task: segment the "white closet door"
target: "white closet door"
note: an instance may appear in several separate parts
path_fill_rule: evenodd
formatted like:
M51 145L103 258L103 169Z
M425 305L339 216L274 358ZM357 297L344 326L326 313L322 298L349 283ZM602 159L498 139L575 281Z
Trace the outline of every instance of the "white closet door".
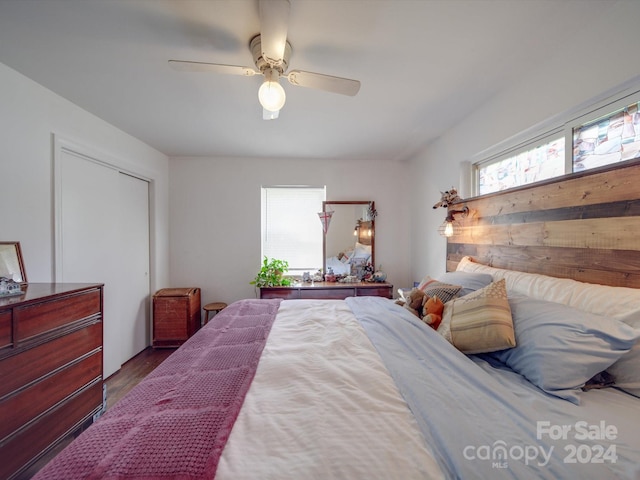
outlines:
M77 282L104 283L104 372L105 378L119 369L121 364L118 334L118 303L115 295L118 273L117 262L120 248L118 237L118 203L108 199L117 199L119 173L115 170L104 166L69 151L63 151L59 168L60 180L60 203L59 242L58 251L62 256L56 260L57 281L70 283Z
M129 320L123 327L127 329L120 338L123 343L123 355L129 359L149 345L150 332L149 317L149 295L150 291L149 274L149 186L147 181L121 173L119 179L120 196L119 219L119 242L122 247L118 261L120 268L118 273L119 279L127 279L123 281L118 280L118 297L121 302L119 306L126 315Z
M122 174L117 170L76 152L61 148L57 160L56 196L60 202L56 207L56 280L63 282L87 282L104 283L104 378L108 377L119 369L121 365L148 345L149 313L149 217L148 182Z

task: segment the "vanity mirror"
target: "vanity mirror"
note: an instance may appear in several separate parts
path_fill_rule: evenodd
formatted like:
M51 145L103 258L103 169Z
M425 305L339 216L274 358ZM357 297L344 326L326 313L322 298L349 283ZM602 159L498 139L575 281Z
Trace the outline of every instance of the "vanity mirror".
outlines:
M19 242L0 242L0 277L4 277L21 284L27 284L27 279Z
M326 273L330 267L335 275L348 274L358 274L362 271L362 267L367 264L375 266L375 207L373 201L324 201L323 206L323 212L333 212L328 229L323 237L323 271Z

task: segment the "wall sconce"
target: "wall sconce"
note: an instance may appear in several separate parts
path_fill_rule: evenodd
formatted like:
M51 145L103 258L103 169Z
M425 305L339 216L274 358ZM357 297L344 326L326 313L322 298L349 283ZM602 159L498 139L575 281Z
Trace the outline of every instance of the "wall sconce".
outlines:
M445 220L438 229L441 236L450 237L459 232L457 232L459 225L455 219L454 216L458 214L461 214L463 218L468 217L469 209L466 205L461 209L457 209L449 210L447 216Z
M353 235L357 237L359 236L366 237L372 237L373 233L371 227L365 228L362 223L368 223L370 226L370 222L365 222L361 219L358 219L356 225L354 228Z

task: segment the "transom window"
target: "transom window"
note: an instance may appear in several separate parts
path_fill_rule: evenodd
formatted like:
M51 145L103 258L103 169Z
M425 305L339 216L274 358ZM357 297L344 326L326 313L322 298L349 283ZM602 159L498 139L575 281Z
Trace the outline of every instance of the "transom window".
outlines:
M620 109L609 115L573 129L573 171L579 171L611 164L622 161L640 158L640 114L638 110L640 102L635 102L630 105Z
M574 117L555 129L527 142L474 164L474 195L482 195L563 175L567 173L577 172L621 162L640 158L640 92L635 92L613 101L608 101L602 106L594 106L592 110L578 117ZM570 146L571 155L567 155L565 144Z
M559 137L502 159L479 166L478 170L479 182L479 195L490 193L551 178L565 173L564 137Z

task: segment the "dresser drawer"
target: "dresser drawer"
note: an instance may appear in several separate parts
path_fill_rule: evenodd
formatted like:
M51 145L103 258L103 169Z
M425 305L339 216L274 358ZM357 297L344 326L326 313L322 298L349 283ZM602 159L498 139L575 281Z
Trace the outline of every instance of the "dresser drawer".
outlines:
M0 398L17 389L23 385L28 384L50 372L65 365L95 349L102 348L102 323L96 320L96 323L26 351L18 355L12 356L0 361Z
M392 298L392 288L388 287L367 287L365 288L361 287L357 289L357 296L376 296L388 298Z
M344 299L351 296L355 296L355 288L329 288L325 289L301 289L301 298L306 299L332 299L336 300Z
M0 312L0 349L12 345L12 323L11 325L12 314L10 310L6 311Z
M43 413L84 386L97 379L101 379L102 371L102 352L98 351L79 362L58 371L54 374L34 384L30 385L0 402L0 418L4 419L0 425L0 445L4 438L26 424L32 419Z
M34 456L33 452L41 452L45 451L58 440L74 430L91 417L101 408L102 396L102 382L96 382L59 405L50 412L38 418L23 429L0 447L0 478L5 479L29 462Z
M287 300L288 299L300 299L300 293L299 289L284 288L272 287L266 288L260 288L260 299L274 299L279 298Z
M15 342L20 343L31 337L41 334L74 321L96 314L101 312L101 294L99 289L83 292L28 306L16 308L14 312L16 328L15 337Z

